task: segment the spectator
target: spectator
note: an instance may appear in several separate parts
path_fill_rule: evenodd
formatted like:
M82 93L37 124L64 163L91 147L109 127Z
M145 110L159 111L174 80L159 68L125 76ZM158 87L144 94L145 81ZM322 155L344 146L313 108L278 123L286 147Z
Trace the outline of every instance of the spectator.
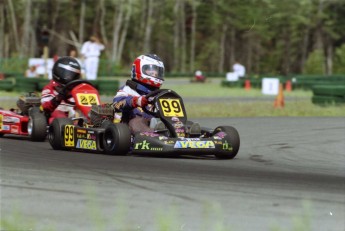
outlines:
M238 75L239 78L245 77L245 72L246 72L245 68L240 62L236 61L233 66L233 72Z
M130 80L127 80L126 84L120 88L113 100L113 105L116 111L122 113L121 122L128 124L133 134L137 132L152 132L165 129L164 125L161 121L156 124L156 126L149 126L152 116L143 112L142 107L146 107L148 103L146 96L149 93L160 88L164 81L164 65L161 59L156 54L147 54L137 57L135 60L132 67L132 75ZM195 122L194 129L200 130L200 125Z
M41 96L41 103L44 111L50 115L49 123L51 123L54 118L64 117L62 118L71 117L75 114L74 105L66 102L66 99L71 102L74 102L74 99L68 95L68 92L62 92L64 85L72 81L80 78L80 66L76 59L66 56L58 59L54 64L52 71L52 80L43 88Z
M35 65L33 65L29 67L25 72L25 77L30 78L35 78L39 76L36 69L37 69Z
M90 40L85 42L82 47L81 52L85 61L85 65L86 79L89 80L96 80L98 71L99 59L101 52L105 48L103 44L101 43L99 38L94 35L90 37Z

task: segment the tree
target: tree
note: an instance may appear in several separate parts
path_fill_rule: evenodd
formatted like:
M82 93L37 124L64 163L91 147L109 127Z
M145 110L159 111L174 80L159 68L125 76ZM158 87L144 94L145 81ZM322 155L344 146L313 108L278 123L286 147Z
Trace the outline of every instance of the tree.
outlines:
M316 50L324 57L319 65L324 66L325 73L330 74L339 69L338 64L334 63L338 56L337 51L345 42L345 0L291 0L287 1L267 0L162 0L101 0L97 1L85 0L78 1L72 0L0 0L0 58L19 57L41 57L43 48L39 38L45 25L50 35L49 40L50 58L54 55L65 56L71 47L79 48L84 40L93 33L100 35L107 49L101 57L110 65L127 70L134 58L140 53L154 52L163 59L167 71L182 72L194 72L197 68L207 72L219 72L230 71L236 58L245 65L248 73L282 74L301 73Z

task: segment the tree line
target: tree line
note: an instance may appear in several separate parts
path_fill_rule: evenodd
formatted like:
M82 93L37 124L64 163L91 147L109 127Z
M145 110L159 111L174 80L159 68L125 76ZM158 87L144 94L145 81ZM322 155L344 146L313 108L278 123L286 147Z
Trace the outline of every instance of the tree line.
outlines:
M80 51L82 43L93 34L99 35L107 48L101 56L120 70L126 70L135 57L143 53L156 53L162 58L169 72L182 73L193 72L198 69L208 72L224 72L231 71L232 65L236 60L245 65L248 73L257 74L267 73L285 75L293 73L312 73L324 74L345 73L345 0L339 0L97 0L0 0L0 58L25 58L42 56L44 46L48 46L50 58L54 55L68 55L69 50L75 48Z

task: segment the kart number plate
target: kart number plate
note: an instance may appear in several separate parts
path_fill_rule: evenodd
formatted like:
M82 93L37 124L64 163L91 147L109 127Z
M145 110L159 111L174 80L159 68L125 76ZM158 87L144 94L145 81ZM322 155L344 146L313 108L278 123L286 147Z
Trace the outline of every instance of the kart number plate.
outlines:
M65 147L74 147L74 126L72 125L65 125L64 134Z
M164 117L184 117L184 114L182 109L181 104L179 99L159 99L160 105L162 109Z
M0 130L2 130L3 119L3 115L1 113L0 115Z
M96 94L88 93L86 94L77 94L77 99L79 104L85 106L98 105L100 104L98 98Z

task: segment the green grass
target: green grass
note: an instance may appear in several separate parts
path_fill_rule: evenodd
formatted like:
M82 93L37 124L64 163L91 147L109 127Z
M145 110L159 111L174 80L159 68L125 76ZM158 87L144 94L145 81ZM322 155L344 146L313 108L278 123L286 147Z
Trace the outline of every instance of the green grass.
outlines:
M202 84L201 83L197 84L187 83L189 84L171 84L168 82L164 84L162 88L171 89L175 91L183 97L252 97L265 98L268 96L263 95L260 89L255 89L253 88L247 91L242 88L236 88L222 87L219 82L214 82ZM283 92L288 97L312 97L312 91L295 90L290 92Z
M274 108L274 104L275 96L271 96L263 95L260 89L252 89L248 91L238 88L233 88L223 87L217 82L213 82L202 84L192 84L185 81L180 84L175 84L179 82L174 80L174 84L167 81L162 88L171 89L177 92L185 101L185 105L189 118L212 117L243 117L298 116L322 116L341 117L345 116L345 104L339 105L332 105L322 106L316 105L311 102L312 92L303 90L296 90L289 92L284 92L285 104L284 108ZM7 109L16 106L15 102L22 93L0 91L1 102L0 106ZM191 103L190 99L196 99L199 98L214 98L214 100L193 100ZM106 103L110 103L112 97L106 97ZM229 97L229 101L225 100ZM116 90L114 88L114 95Z
M332 105L322 106L316 105L311 102L312 92L303 90L296 90L289 92L284 92L285 106L282 108L275 108L274 106L275 96L271 96L263 95L260 89L250 89L249 91L239 88L233 88L223 87L216 83L208 83L204 84L181 84L177 85L169 84L164 85L165 88L169 88L175 91L184 98L193 97L207 97L212 98L217 97L221 97L222 102L190 102L186 101L185 105L189 118L208 117L248 117L293 116L332 116L334 117L345 116L345 105ZM224 102L224 98L229 97L229 102Z
M185 105L189 118L212 117L268 117L291 116L303 116L301 117L310 116L322 116L341 117L345 116L345 106L339 106L331 105L326 107L322 107L317 105L312 104L310 100L295 101L289 102L285 102L285 106L282 108L274 108L274 100L271 102L246 102L224 103L209 103L206 105L202 105L202 103L188 103Z

